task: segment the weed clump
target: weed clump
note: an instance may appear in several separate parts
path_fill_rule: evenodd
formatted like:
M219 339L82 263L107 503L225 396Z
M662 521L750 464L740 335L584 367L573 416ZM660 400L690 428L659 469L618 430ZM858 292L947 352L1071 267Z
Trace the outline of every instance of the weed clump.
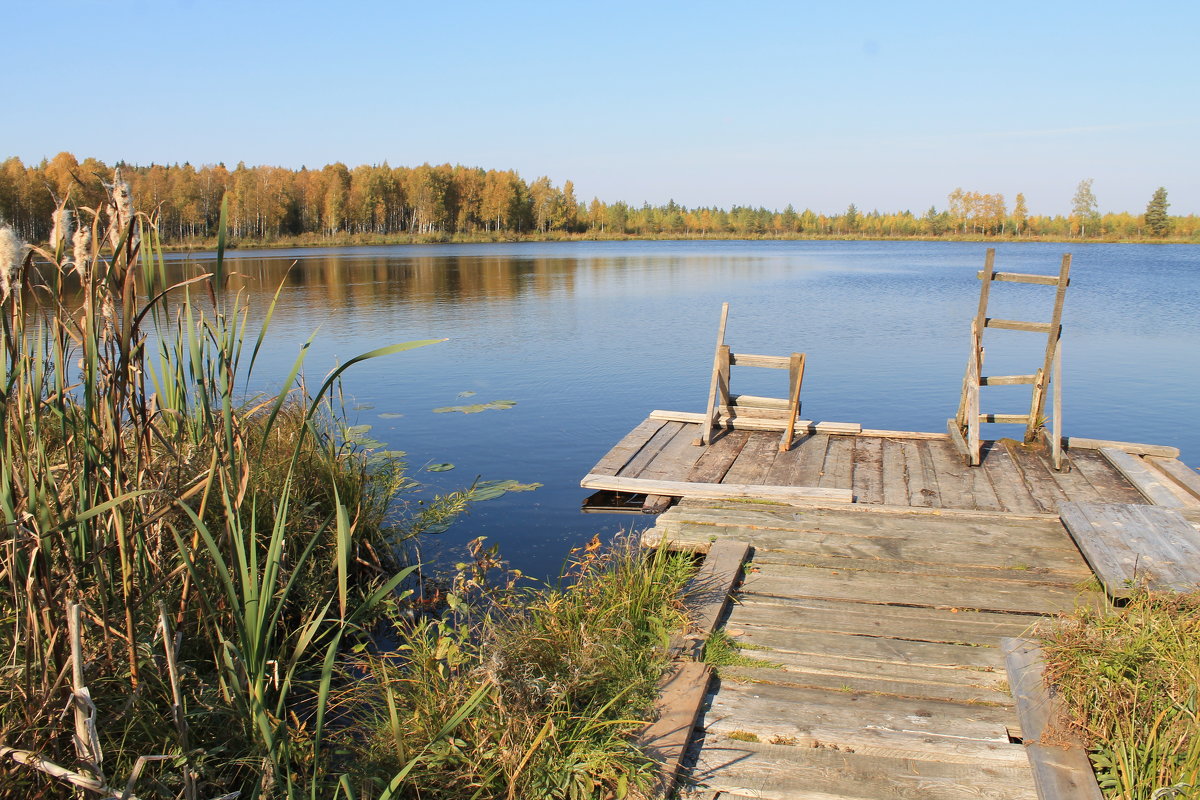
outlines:
M461 565L441 613L395 619L398 640L397 655L372 655L356 666L371 678L362 685L377 696L364 704L361 689L349 695L364 709L375 709L367 737L344 741L365 775L375 775L375 789L389 776L405 773L393 786L394 796L419 798L572 798L621 797L650 785L655 763L638 749L632 737L649 717L660 678L666 666L668 635L686 624L681 593L694 567L689 557L660 550L647 554L630 543L603 549L597 539L574 553L565 581L559 586L527 588L502 575L495 549L473 543L474 562Z
M1130 597L1127 605L1099 610L1083 608L1042 631L1047 680L1057 687L1069 711L1069 724L1090 749L1099 782L1106 796L1131 800L1200 796L1200 592L1174 593L1139 590Z

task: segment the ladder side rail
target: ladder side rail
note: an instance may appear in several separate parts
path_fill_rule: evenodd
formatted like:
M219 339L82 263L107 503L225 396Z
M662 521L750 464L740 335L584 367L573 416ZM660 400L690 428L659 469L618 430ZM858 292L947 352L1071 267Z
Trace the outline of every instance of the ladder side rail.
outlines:
M1025 442L1032 442L1037 436L1038 419L1042 417L1045 400L1045 382L1051 373L1054 354L1061 336L1062 327L1061 323L1066 290L1068 286L1072 254L1064 253L1062 258L1052 317L1050 322L1042 368L1039 373L1042 379L1034 384L1030 420L1026 427Z
M729 302L724 302L722 307L718 329L716 345L705 416L699 438L693 441L694 445L707 445L711 440L711 433L715 419L714 408L720 375L722 352L729 309ZM728 392L728 383L726 379L726 395Z
M793 352L790 357L791 361L789 372L789 403L787 424L779 445L780 452L786 452L790 449L800 408L800 397L806 357L804 353L797 353Z

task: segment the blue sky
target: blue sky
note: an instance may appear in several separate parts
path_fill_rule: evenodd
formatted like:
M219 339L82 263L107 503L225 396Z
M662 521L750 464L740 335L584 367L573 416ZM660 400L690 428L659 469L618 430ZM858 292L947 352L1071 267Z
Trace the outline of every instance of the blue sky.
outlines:
M7 31L0 56L6 112L0 127L0 154L34 162L64 150L109 161L300 165L451 162L574 181L580 198L727 206L745 204L839 212L853 201L861 209L925 211L955 188L1026 196L1031 213L1067 213L1078 181L1090 177L1102 211L1142 211L1156 186L1166 186L1174 213L1200 213L1200 106L1200 3L1059 3L553 2L235 2L188 0L2 0Z

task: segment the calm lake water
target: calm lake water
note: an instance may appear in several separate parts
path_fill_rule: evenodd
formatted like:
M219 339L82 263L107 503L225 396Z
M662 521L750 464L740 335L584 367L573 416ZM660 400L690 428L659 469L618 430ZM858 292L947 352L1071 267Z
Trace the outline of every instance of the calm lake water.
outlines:
M453 528L425 545L425 556L460 557L465 541L486 535L515 566L534 576L556 576L568 550L594 535L648 524L639 517L581 514L579 480L606 450L653 409L703 411L721 302L732 304L726 340L735 351L773 354L808 353L802 416L887 429L942 431L957 404L986 245L974 243L720 241L407 246L232 252L231 259L259 317L282 280L285 284L254 382L261 388L278 387L302 343L319 328L306 362L308 382L316 384L333 366L363 352L395 342L444 337L449 341L353 367L344 383L352 423L371 425L370 436L407 453L411 472L433 492L465 487L477 478L542 483L542 488L476 504ZM1064 430L1067 435L1176 445L1190 464L1200 466L1200 430L1195 422L1200 376L1200 247L1179 245L999 244L998 270L1055 273L1064 250L1075 256L1064 316ZM1039 365L1044 340L1035 334L987 331L987 374L1029 373ZM1010 319L1049 320L1053 289L997 283L989 314ZM771 370L735 371L736 390L783 396L783 373ZM984 411L1020 413L1027 409L1027 386L984 389ZM433 412L436 407L515 400L513 407L472 414ZM988 435L1019 435L1019 428L991 426ZM185 262L208 269L212 256L192 255ZM426 466L451 462L453 470L428 473Z

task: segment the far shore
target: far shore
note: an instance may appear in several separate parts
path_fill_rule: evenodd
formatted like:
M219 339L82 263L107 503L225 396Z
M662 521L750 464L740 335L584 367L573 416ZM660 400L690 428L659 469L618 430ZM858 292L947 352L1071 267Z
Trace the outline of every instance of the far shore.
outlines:
M226 249L263 249L328 248L356 246L561 242L644 241L878 241L1022 243L1038 242L1076 244L1200 244L1196 238L1176 237L1089 237L1017 236L1008 235L876 236L857 234L831 234L753 235L729 233L683 233L636 235L592 231L587 233L539 232L522 234L512 233L346 234L330 236L305 235L267 239L243 239L227 243ZM216 236L166 244L162 249L174 252L199 252L215 250L217 246Z

